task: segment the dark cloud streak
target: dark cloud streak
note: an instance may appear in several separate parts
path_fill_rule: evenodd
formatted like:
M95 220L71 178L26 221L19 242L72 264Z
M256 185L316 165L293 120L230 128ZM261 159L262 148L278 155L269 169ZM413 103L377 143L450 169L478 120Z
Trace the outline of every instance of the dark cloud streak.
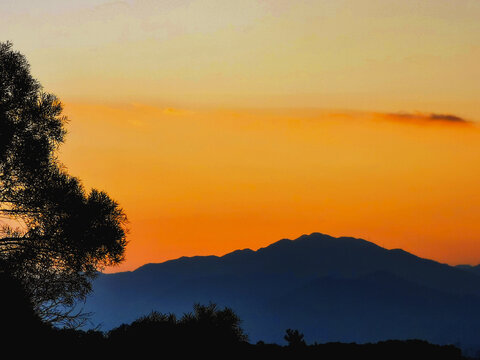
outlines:
M427 124L430 123L440 123L456 125L472 125L471 121L461 117L455 115L449 114L425 113L412 113L400 112L398 113L390 113L376 114L383 118L395 121L411 122Z

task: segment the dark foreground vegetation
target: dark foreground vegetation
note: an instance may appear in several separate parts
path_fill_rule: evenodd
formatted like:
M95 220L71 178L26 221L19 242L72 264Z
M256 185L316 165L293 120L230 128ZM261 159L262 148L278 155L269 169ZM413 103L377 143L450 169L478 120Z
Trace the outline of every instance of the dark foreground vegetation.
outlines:
M441 346L418 340L400 341L387 341L374 344L348 344L344 343L306 344L301 333L297 330L287 329L285 335L287 345L267 344L260 341L252 345L240 325L242 320L229 308L220 309L214 304L205 305L195 304L191 313L187 313L179 318L172 314L153 312L136 320L129 324L124 324L107 332L96 330L85 331L69 328L58 328L44 322L35 314L31 305L20 287L16 287L15 282L7 283L9 278L2 278L2 287L10 289L8 293L3 293L1 304L1 343L3 351L14 350L18 355L31 354L37 356L47 354L56 354L55 358L77 356L120 358L130 357L141 358L162 357L173 358L171 354L176 358L207 356L211 358L280 358L303 359L355 359L359 358L376 359L463 359L461 350L454 346Z

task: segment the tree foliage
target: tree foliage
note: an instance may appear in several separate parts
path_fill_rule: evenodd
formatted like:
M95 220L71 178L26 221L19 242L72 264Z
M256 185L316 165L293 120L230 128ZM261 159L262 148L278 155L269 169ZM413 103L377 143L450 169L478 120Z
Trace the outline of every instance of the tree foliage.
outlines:
M37 313L44 319L52 323L66 323L71 325L82 318L72 312L76 301L83 299L91 289L90 282L103 267L116 264L123 260L126 243L126 217L122 209L104 192L94 189L87 193L79 179L70 175L58 159L57 150L64 140L66 133L65 126L67 119L62 113L62 105L55 95L44 92L40 83L31 76L29 65L22 54L12 50L12 43L0 43L0 266L0 270L20 280L29 295Z
M181 317L177 318L174 314L165 314L155 311L134 321L130 324L123 324L108 332L107 337L111 342L127 347L132 347L145 349L161 344L162 348L168 347L180 350L185 355L183 350L194 351L204 350L219 351L230 349L247 344L248 337L240 326L241 320L231 308L220 309L216 304L211 303L207 305L195 304L192 312L186 313Z
M297 348L306 346L306 344L304 340L304 335L301 333L296 329L289 329L291 328L287 329L284 338L287 342L289 347Z

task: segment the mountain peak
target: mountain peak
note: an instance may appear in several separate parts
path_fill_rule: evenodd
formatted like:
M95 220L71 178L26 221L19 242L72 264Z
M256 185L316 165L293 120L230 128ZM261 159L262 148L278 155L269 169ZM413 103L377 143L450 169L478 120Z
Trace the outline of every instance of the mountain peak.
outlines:
M383 248L371 242L360 238L348 237L335 237L325 234L317 232L314 232L310 234L304 234L293 240L289 239L283 239L278 241L258 250L260 252L276 249L280 249L291 246L296 247L302 246L325 247L325 246L330 247L346 248L351 247L369 247L383 249Z
M224 259L239 257L243 256L244 255L249 255L254 253L256 252L251 249L247 248L243 249L241 249L228 253L221 257Z

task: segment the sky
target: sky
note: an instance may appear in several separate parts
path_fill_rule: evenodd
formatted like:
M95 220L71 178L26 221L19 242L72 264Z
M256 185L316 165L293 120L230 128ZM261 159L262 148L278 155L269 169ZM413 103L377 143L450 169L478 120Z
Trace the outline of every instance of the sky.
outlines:
M86 188L100 188L121 204L130 221L125 263L106 271L133 270L143 264L194 255L221 255L237 249L263 247L275 241L314 232L364 238L386 248L401 248L417 255L450 264L480 264L480 15L479 0L328 0L131 0L127 1L79 0L0 1L0 41L9 41L28 58L32 73L48 91L57 95L64 105L68 134L58 156L72 175L79 176Z

